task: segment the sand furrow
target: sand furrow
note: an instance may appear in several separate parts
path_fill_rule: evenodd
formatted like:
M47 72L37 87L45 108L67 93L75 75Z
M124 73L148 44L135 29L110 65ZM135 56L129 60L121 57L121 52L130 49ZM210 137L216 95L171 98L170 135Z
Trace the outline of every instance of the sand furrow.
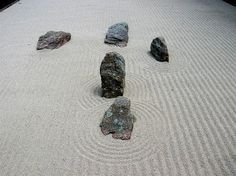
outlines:
M213 132L211 130L215 131L214 130L214 125L213 127L214 121L213 124L208 122L211 121L211 116L209 110L209 108L206 108L209 106L207 97L205 96L207 95L198 95L197 98L200 97L200 99L198 102L198 103L201 107L201 109L204 113L204 116L199 115L199 117L202 117L201 122L202 120L202 125L200 125L204 128L202 130L206 132L204 133L208 135L206 136L209 143L210 144L209 149L216 151L214 152L216 155L215 156L213 155L215 159L214 160L216 161L217 159L221 154L219 151L219 147L218 142L215 141L215 137L218 138L218 136L215 136L215 133L217 133L217 131ZM205 90L201 87L199 87L200 83L199 84L195 84L195 88L199 91L203 91ZM218 162L211 161L212 164L216 164ZM221 165L219 165L215 167L217 168L215 169L220 169L217 167L221 167ZM222 162L224 161L220 160L218 164L220 163L223 164ZM198 125L199 127L201 126L199 125ZM207 84L206 82L205 84ZM211 151L210 153L212 153ZM215 152L218 152L216 153Z

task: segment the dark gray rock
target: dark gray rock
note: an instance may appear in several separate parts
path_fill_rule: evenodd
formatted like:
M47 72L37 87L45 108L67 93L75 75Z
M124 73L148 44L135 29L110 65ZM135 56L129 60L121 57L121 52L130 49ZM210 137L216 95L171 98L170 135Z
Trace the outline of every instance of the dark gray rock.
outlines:
M158 37L154 39L153 40L151 44L151 53L155 58L157 60L161 62L169 62L169 56L167 46L164 38L162 37Z
M57 31L50 31L48 32L44 35L40 36L37 44L37 50L41 50L46 48L47 49L55 49L60 47L66 43L71 39L71 35L72 34L61 31L55 32Z
M102 88L102 96L108 98L113 98L118 96L122 96L124 92L125 82L125 61L123 57L119 54L115 52L109 52L111 53L107 53L101 64L100 69L101 80Z
M132 134L134 119L135 121L134 115L131 114L130 107L131 104L129 99L124 97L117 97L114 102L110 107L105 113L102 121L100 124L101 130L104 135L107 135L111 133L113 138L118 139L125 140L129 140L131 137L131 132Z
M128 24L124 22L120 23L118 23L111 26L110 26L106 35L105 41L104 41L105 43L112 44L118 46L123 47L127 46L128 40Z

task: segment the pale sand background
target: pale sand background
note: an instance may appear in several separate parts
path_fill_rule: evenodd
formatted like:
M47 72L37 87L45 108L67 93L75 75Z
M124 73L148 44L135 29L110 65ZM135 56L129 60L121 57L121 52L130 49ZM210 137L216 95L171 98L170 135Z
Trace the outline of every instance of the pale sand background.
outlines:
M193 175L197 176L206 175L236 175L236 8L220 0L61 0L22 0L0 14L0 176L34 176L117 175L132 175L136 176L151 175ZM113 100L105 100L98 96L100 83L99 70L100 63L107 51L116 51L123 55L126 60L127 80L125 95L131 99L133 112L137 118L131 140L127 141L114 140L109 136L104 137L100 131L99 124L104 112L109 106ZM50 30L63 30L72 34L72 40L58 50L35 51L38 37ZM122 21L128 22L130 29L128 47L122 48L113 47L103 44L104 37L108 27L113 24ZM148 53L150 44L153 38L160 35L165 37L170 53L170 63L160 63L154 60Z

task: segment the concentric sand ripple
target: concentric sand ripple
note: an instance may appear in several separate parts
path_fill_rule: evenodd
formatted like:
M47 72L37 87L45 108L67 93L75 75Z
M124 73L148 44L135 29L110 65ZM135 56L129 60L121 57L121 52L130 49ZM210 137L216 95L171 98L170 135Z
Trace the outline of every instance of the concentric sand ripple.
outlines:
M166 127L165 118L163 114L159 111L157 107L147 102L143 103L137 102L131 100L131 111L136 116L136 120L130 141L125 141L114 139L110 135L106 136L103 135L99 126L102 119L105 111L110 107L110 103L105 103L101 106L97 106L94 110L84 112L83 116L82 114L77 114L77 121L75 124L73 138L73 145L78 154L88 159L98 162L109 164L126 164L131 163L138 162L148 157L159 150L167 137L165 131Z
M143 70L154 73L156 72L163 73L171 73L180 71L184 69L189 65L189 61L185 52L179 49L174 49L171 47L168 48L169 56L169 62L160 62L156 60L155 59L150 53L148 53L146 54L150 56L145 58L146 63L147 63Z
M113 99L109 99L101 97L101 78L97 76L95 77L91 77L87 79L90 81L87 81L83 84L81 92L77 92L78 99L81 100L77 103L84 109L89 109L100 105L104 103L105 102L112 102L115 100ZM142 76L134 74L127 74L126 77L126 85L124 93L124 96L126 96L132 99L137 100L144 100L148 101L151 98L152 92L151 86L148 80Z

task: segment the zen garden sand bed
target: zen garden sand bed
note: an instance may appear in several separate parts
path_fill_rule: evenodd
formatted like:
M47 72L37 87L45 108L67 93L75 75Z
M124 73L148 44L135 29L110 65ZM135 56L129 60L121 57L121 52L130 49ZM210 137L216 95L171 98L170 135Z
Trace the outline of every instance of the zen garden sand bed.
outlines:
M22 0L0 13L0 176L7 176L63 176L75 176L79 175L88 176L119 176L123 175L132 176L161 175L210 176L236 175L236 8L221 0L76 0ZM111 135L104 136L99 126L105 112L115 99L105 99L100 96L100 81L99 68L106 52L119 52L124 57L126 64L126 86L123 95L131 100L131 110L136 119L133 130L131 139L126 141L112 139ZM53 50L36 50L37 41L39 36L50 30L71 32L71 40L60 48ZM104 38L109 26L124 21L129 24L129 41L127 47L121 48L104 44ZM167 44L169 53L169 62L158 62L149 54L151 41L157 36L163 36Z

